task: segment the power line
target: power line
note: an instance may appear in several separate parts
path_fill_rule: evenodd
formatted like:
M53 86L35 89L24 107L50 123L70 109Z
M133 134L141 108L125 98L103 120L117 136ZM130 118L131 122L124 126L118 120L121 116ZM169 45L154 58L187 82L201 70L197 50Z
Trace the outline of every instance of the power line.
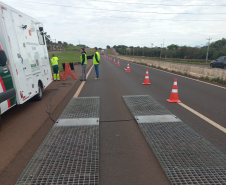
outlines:
M204 20L183 20L167 19L151 19L139 17L139 18L126 17L106 16L105 19L110 18L117 18L122 19L120 18L125 19L135 20L154 21L164 21L181 22L208 22L212 21L215 22L222 22L226 20L215 20L211 19L207 20L208 19ZM93 16L93 12L92 14L89 14L85 13L87 14L81 13L83 14L76 13L76 15L83 15L83 16L84 19L87 15L88 16ZM20 8L27 9L27 7L21 6L23 7L17 6L18 9L18 7ZM49 8L47 9L42 9L43 12L45 10L49 12ZM40 11L40 8L36 9L36 8L31 9L33 10L35 9L39 11ZM51 12L57 12L59 11L51 10ZM98 14L102 14L103 13L97 12L94 13ZM67 12L61 11L61 13L69 13ZM53 18L51 15L51 19ZM86 15L85 17L84 15Z
M194 14L205 15L213 15L226 14L226 13L168 13L152 12L147 12L131 11L115 10L104 9L92 8L72 6L53 4L46 3L36 2L23 0L23 1L31 3L42 4L54 6L66 7L71 8L77 8L86 9L93 10L108 11L118 12L133 13L139 13L154 14L189 14L187 15L191 14L190 15Z
M107 1L104 1L98 0L98 2L110 3L123 4L139 5L143 5L145 6L149 5L150 6L212 6L210 7L215 6L226 6L226 5L203 5L205 4L199 5L183 5L169 4L152 4L140 3L136 3L122 2ZM93 1L97 2L97 0L87 0L89 1Z

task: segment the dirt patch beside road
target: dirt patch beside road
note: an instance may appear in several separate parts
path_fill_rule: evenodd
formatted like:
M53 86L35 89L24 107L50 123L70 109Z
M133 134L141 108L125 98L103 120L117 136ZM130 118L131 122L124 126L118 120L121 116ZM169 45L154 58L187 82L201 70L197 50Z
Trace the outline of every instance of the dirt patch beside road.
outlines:
M49 117L49 115L46 111L54 112L53 116L55 120L57 119L70 100L72 98L67 95L71 92L73 95L76 90L76 82L80 83L79 81L81 77L81 66L76 65L74 72L77 78L77 81L70 77L67 77L66 81L52 82L44 91L43 100L38 102L31 100L22 105L16 106L2 115L2 127L0 133L0 177L0 184L11 184L13 177L15 185L15 179L15 174L17 179L19 174L20 176L22 166L24 168L45 137L48 133L54 123ZM93 63L90 59L88 62L87 71ZM15 158L19 158L17 160L15 163ZM50 97L51 99L51 107L50 104ZM21 170L19 172L17 168ZM26 149L25 151L24 146Z

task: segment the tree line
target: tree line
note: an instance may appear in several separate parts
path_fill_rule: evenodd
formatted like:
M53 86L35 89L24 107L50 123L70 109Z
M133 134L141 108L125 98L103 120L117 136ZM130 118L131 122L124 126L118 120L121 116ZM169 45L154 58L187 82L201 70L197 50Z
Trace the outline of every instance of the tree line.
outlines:
M206 59L206 57L208 46L201 46L203 47L197 46L193 47L184 45L185 46L181 46L174 44L172 44L168 46L163 48L159 47L147 48L149 47L138 47L140 46L134 47L135 46L117 45L119 46L114 45L113 48L115 48L117 52L118 53L122 55L131 55L140 56L153 57L170 58L191 59ZM211 43L209 47L209 51L208 58L209 60L218 58L218 57L222 56L226 56L226 39L222 37L222 39ZM107 46L108 49L111 46Z

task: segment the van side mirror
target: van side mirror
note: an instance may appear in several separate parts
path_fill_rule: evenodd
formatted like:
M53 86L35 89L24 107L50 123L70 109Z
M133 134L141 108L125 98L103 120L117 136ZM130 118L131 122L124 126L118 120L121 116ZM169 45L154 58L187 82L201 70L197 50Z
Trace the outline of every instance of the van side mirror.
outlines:
M8 60L6 55L4 51L2 50L0 50L0 66L6 66L6 64L7 60Z

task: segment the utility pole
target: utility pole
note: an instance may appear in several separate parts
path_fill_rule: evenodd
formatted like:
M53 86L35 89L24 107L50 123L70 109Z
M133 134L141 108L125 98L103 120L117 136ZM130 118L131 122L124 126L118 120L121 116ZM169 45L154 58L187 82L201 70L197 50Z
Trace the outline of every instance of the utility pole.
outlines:
M210 44L210 40L212 40L212 38L208 37L210 38L206 40L208 40L208 46L206 58L206 62L207 64L208 56L209 48Z
M162 45L161 43L161 48L160 57L161 59L162 49L163 43Z
M163 50L164 48L164 38L163 40Z
M152 58L152 53L153 43L151 43L151 56Z

